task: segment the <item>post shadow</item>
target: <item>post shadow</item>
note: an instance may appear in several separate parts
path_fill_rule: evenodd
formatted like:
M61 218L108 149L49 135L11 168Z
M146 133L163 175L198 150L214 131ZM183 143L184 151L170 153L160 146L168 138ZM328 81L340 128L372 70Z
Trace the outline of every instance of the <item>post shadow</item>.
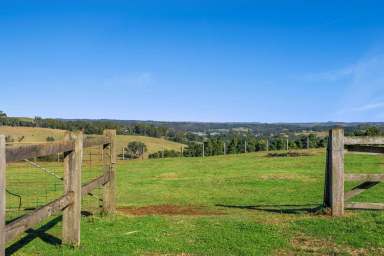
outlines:
M45 232L47 231L53 227L59 222L62 220L62 216L58 216L37 229L29 229L24 233L28 234L22 238L11 245L7 248L6 249L6 255L11 255L15 253L22 248L31 242L36 238L39 238L45 242L50 244L53 245L59 245L63 242L58 238L51 235Z
M248 210L252 210L270 212L274 213L293 214L311 213L315 213L322 209L324 205L310 204L295 204L273 205L232 205L216 204L216 206L221 207L230 208L234 208Z

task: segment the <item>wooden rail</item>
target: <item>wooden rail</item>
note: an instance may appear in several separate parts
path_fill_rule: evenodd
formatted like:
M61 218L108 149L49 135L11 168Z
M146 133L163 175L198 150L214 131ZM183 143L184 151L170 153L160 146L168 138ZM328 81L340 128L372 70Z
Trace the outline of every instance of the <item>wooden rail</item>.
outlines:
M59 153L73 151L75 148L75 144L73 140L67 141L60 141L47 143L35 144L21 145L11 146L6 148L6 157L7 163L9 163L32 158L36 157L40 157L52 155ZM111 143L111 139L103 136L103 137L86 138L83 142L83 148L86 148L101 145L106 145Z
M349 151L355 152L384 153L384 147L377 146L384 144L384 137L344 137L344 130L340 128L336 128L329 131L326 161L325 183L324 194L324 206L330 208L333 216L343 216L345 208L356 209L384 209L384 204L374 203L350 203L346 201L380 183L384 178L384 174L344 174L344 158L345 148ZM363 181L362 183L356 186L350 191L344 192L344 181Z
M358 137L344 137L344 145L383 145L384 143L384 137L368 137L360 136Z
M5 139L5 135L0 135L0 244L0 256L5 255L5 244L11 241L28 229L39 223L46 218L60 211L63 211L63 243L75 246L80 245L81 197L88 194L97 187L104 186L103 210L108 213L113 213L115 210L115 171L116 158L115 149L115 142L116 130L105 130L103 136L82 139L84 135L80 132L66 134L64 141L38 144L21 145L6 147ZM5 225L5 211L6 207L5 198L6 189L5 176L7 163L14 162L30 158L52 155L58 153L64 153L64 195L45 205ZM103 153L106 157L103 158L105 167L104 174L81 186L81 171L83 152L83 148L95 146L101 146Z
M101 137L97 137L85 138L83 142L83 147L85 148L97 146L110 144L111 143L111 139L112 138L103 136Z
M355 152L375 153L378 154L384 154L384 147L377 146L365 145L347 145L346 148L348 151Z
M108 174L104 174L104 175L98 177L82 186L82 196L84 196L88 194L93 190L98 187L101 186L105 185L110 179Z
M39 223L46 218L62 210L69 205L73 203L74 192L70 192L66 194L49 203L18 219L6 225L5 231L6 233L6 243L14 239L23 232Z
M58 153L72 151L74 148L74 141L60 141L56 142L53 142L41 144L22 145L7 147L6 150L6 159L7 163L9 163L31 158L38 157L53 155Z

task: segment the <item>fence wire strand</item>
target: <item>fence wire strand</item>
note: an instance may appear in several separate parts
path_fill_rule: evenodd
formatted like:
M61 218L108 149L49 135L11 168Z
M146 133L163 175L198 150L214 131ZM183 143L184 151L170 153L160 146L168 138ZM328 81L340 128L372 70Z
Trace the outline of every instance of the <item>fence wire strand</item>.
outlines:
M28 159L15 163L11 163L7 165L6 178L6 220L7 222L20 217L54 200L64 194L64 171L63 154L61 154L33 159ZM103 146L94 146L96 147L84 148L82 166L82 185L83 185L100 176L104 173L106 166L105 160L109 157L107 150L103 150ZM88 195L82 198L82 212L90 214L95 214L101 209L103 188L97 188Z

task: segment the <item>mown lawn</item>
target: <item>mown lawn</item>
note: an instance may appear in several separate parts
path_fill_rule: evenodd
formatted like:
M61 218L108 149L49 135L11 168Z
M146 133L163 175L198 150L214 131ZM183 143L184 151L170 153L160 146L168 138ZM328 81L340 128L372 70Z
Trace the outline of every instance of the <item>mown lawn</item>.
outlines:
M82 218L82 244L79 250L60 245L60 241L42 232L38 233L37 238L27 243L20 249L16 250L17 246L10 247L9 252L16 251L14 255L384 255L384 211L347 211L346 217L334 218L311 210L322 203L325 156L322 152L314 151L312 156L272 158L260 153L201 158L183 158L120 162L118 166L117 181L118 214L101 218L98 214ZM384 156L347 154L346 159L346 171L351 172L368 172L377 173L384 172ZM376 202L384 201L384 186L379 185L369 191L352 200ZM183 209L178 215L171 211L168 215L156 214L156 209L164 208L177 209L178 207ZM61 237L61 222L47 232L57 238ZM29 237L36 237L36 232L31 231ZM347 183L347 190L355 184Z

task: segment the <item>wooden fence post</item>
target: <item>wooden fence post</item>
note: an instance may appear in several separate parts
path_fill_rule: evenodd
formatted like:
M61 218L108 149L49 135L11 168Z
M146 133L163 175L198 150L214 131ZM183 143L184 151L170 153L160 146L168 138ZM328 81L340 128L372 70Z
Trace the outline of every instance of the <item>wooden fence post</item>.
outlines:
M5 151L6 147L5 137L4 135L0 135L0 256L4 256L5 254L5 221L6 201L5 203L6 195L6 155Z
M68 245L75 246L80 246L80 232L81 210L81 171L83 152L83 135L81 131L76 133L67 133L64 140L74 140L75 144L75 147L73 151L67 152L64 153L64 187L65 193L73 192L74 196L73 199L73 203L66 208L63 213L63 243Z
M325 182L324 201L324 205L331 208L332 216L342 216L344 213L344 130L341 128L336 128L329 131L328 145L327 149L326 168Z
M108 214L115 212L115 177L116 153L115 144L116 130L104 130L103 134L107 137L110 137L111 143L107 145L104 149L106 151L104 155L105 162L106 168L105 172L109 177L109 182L104 186L103 207L103 211Z

